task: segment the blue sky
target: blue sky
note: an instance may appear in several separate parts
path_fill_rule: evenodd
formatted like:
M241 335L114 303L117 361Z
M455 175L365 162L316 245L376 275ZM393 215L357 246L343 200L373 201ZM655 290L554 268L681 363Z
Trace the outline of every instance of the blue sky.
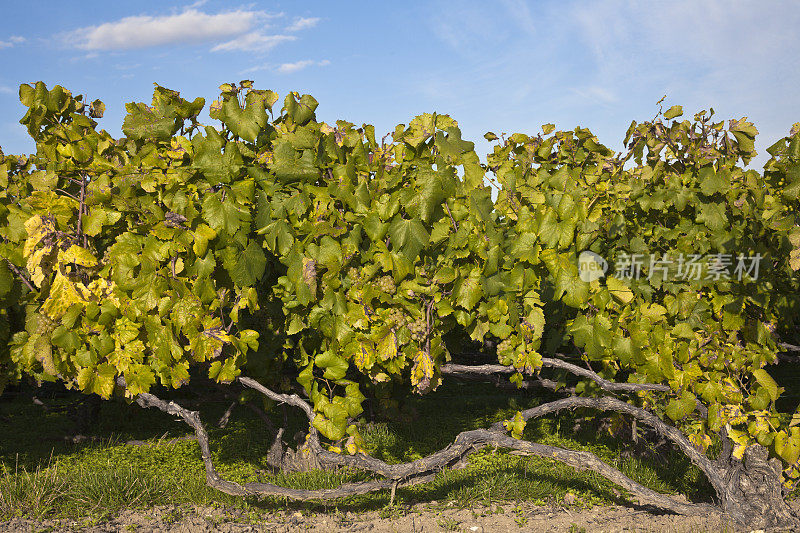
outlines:
M665 105L682 104L687 115L713 106L719 119L748 117L760 131L756 146L761 155L750 165L759 169L767 158L764 150L800 120L800 4L794 1L678 0L663 3L604 0L582 2L533 0L381 2L337 1L269 2L137 0L133 2L37 0L4 3L0 29L0 144L5 153L30 153L35 147L18 121L25 111L18 99L18 85L41 80L105 102L108 111L99 124L114 136L120 136L125 102L150 102L154 82L179 91L185 98L205 97L208 105L218 95L219 84L252 78L257 88L309 93L319 100L318 118L330 122L340 119L375 124L377 133L387 133L422 112L448 113L458 121L466 139L475 141L481 155L490 148L481 136L487 131L537 133L543 123L553 122L561 130L587 126L611 149L622 150L621 141L631 120L648 120L657 112L656 102L666 94ZM203 122L213 124L204 111Z

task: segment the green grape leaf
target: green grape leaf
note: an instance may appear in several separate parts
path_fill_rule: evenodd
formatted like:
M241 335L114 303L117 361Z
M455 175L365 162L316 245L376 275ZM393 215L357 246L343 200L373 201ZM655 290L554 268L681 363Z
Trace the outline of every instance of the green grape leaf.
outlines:
M239 287L252 286L263 276L266 266L267 260L263 250L255 241L251 241L238 257L234 267L230 272L231 278Z
M312 424L323 436L333 441L337 441L345 437L347 424L346 411L342 410L345 414L345 417L340 417L334 420L326 417L321 414L317 414L314 418ZM340 412L336 411L334 412L337 414Z
M83 228L84 233L90 236L97 236L102 230L104 226L110 225L114 224L120 220L122 216L121 212L106 209L98 206L92 206L82 220Z
M300 156L297 155L297 151L293 145L288 140L280 139L275 144L272 162L269 166L278 181L285 183L290 183L300 181L312 181L316 179L320 176L320 171L314 163L314 158L312 150L302 150Z
M285 97L284 104L284 109L291 120L295 123L302 126L311 120L314 116L314 112L318 106L318 101L311 96L306 94L301 96L298 101L295 93L290 93Z
M678 421L683 419L694 411L697 405L697 399L691 392L684 392L680 399L676 399L670 400L666 407L665 411L668 417L674 421Z
M416 179L417 200L420 207L420 219L429 224L435 208L441 205L444 200L454 195L456 182L455 171L454 167L449 167L443 170L438 170L426 169L418 171Z
M80 389L86 392L94 393L106 399L110 398L115 386L115 380L117 371L114 367L106 363L101 363L95 368L82 368L78 371L77 378L77 382Z
M503 422L504 427L511 432L513 438L518 439L522 439L522 438L526 424L526 420L522 416L521 412L517 411L513 419L507 420Z
M180 126L180 120L174 107L166 106L159 109L155 109L143 103L127 103L125 106L128 113L123 122L122 131L128 137L135 140L169 140L178 130Z
M716 172L713 165L706 165L699 170L698 175L701 190L703 194L710 195L717 193L727 193L730 187L730 181L723 172Z
M678 105L673 105L664 113L664 117L667 121L677 117L682 116L683 113L682 106Z
M151 386L155 384L155 374L149 366L142 364L131 364L124 373L124 376L127 389L131 396L135 396L141 393L145 393L149 392Z
M458 280L454 289L455 303L465 309L469 310L473 309L483 296L483 291L481 283L481 272L476 268L471 270L469 276Z
M9 267L7 262L0 258L0 297L4 296L10 292L13 286L14 280L14 276Z
M237 97L230 97L225 99L216 117L223 122L228 129L235 135L249 142L254 142L262 128L268 123L268 117L266 113L263 100L257 101L252 99L246 105L245 109L241 108ZM259 103L263 105L256 105Z
M332 351L328 350L316 356L314 360L314 365L325 370L323 377L327 379L334 380L342 379L345 375L349 366L346 360L335 355Z
M220 383L229 384L241 374L241 370L238 365L235 357L230 357L222 361L213 361L209 367L209 371L208 374L210 379L213 379Z
M771 400L775 402L783 390L769 374L766 370L760 368L752 371L752 374L755 379L768 393Z
M203 218L211 228L218 232L224 231L228 235L234 235L240 228L242 215L229 196L223 202L217 192L205 196L202 202L202 214Z
M728 224L728 219L725 212L725 206L720 203L709 203L700 205L700 211L697 216L697 221L704 223L707 227L713 231L718 231L724 229Z
M388 230L391 240L392 248L400 250L403 256L410 261L415 261L421 250L428 244L430 237L427 231L421 222L417 219L407 220L398 215L392 221Z

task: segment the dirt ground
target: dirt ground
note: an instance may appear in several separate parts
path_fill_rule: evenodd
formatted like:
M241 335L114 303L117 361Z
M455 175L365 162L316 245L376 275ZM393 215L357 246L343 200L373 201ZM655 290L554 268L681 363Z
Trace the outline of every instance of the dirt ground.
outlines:
M584 508L577 502L555 506L540 506L510 503L491 507L476 507L472 509L457 509L445 503L433 502L399 509L357 513L345 512L314 513L295 511L283 511L257 519L242 512L215 508L196 508L162 507L145 510L128 510L113 518L92 522L74 522L63 520L38 520L17 519L0 523L0 532L45 532L78 531L95 533L116 532L216 532L318 532L423 533L446 532L483 533L535 531L580 533L599 532L660 532L713 533L738 531L719 515L688 517L650 513L643 509L616 506ZM800 505L795 501L793 508L799 512Z

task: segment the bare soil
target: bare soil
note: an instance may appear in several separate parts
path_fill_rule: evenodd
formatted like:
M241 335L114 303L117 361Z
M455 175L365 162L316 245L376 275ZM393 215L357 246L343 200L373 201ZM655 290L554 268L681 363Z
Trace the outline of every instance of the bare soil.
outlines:
M512 503L467 509L459 509L450 504L435 502L368 512L341 512L315 513L296 511L283 511L256 518L240 511L215 508L160 507L146 510L127 510L114 517L93 521L43 520L39 521L19 518L0 523L0 532L47 532L80 531L89 533L124 532L225 532L359 532L381 533L398 532L423 533L446 532L482 533L507 532L632 532L684 532L688 533L750 531L735 528L718 513L700 517L690 517L654 513L642 508L614 506L585 507L568 496L566 502L550 506L540 506L524 503ZM793 502L792 509L800 512L800 504Z

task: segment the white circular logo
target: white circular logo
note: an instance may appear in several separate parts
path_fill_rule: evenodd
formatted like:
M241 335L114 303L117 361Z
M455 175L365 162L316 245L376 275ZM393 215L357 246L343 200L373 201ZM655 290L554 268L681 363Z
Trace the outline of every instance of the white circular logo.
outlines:
M590 251L584 251L579 254L578 261L579 278L587 283L598 280L604 276L608 268L608 262L598 254Z

